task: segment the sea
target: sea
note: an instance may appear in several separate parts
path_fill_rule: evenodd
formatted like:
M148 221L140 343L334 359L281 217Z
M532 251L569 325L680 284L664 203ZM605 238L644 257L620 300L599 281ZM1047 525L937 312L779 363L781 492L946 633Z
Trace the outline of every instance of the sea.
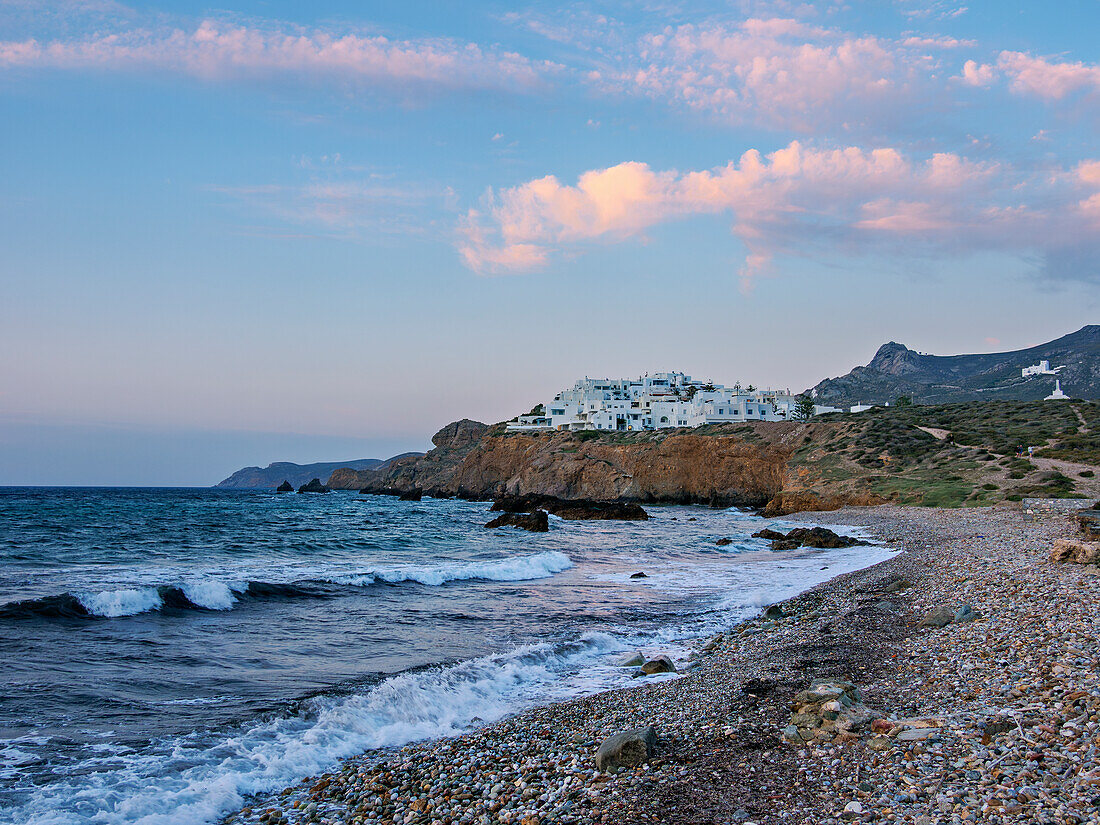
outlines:
M683 661L691 641L724 629L823 580L881 561L893 553L883 546L777 552L751 534L766 525L783 529L804 522L767 520L737 509L651 505L649 521L563 521L552 516L549 533L487 528L489 504L426 498L418 503L345 492L312 495L214 489L0 488L0 822L24 825L200 825L368 750L452 736L532 706L641 682L614 663L625 651L666 652Z

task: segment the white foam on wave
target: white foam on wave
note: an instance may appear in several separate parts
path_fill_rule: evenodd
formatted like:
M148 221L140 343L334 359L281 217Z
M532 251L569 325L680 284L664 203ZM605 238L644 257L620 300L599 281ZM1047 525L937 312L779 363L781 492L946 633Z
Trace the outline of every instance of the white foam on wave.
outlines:
M163 601L157 589L153 587L143 587L139 588L127 588L95 593L81 593L76 595L79 602L90 614L110 618L135 615L158 609L163 605Z
M456 735L480 721L491 722L532 703L562 698L576 692L561 675L581 669L612 671L599 663L600 657L625 648L621 642L607 634L591 633L571 643L528 645L509 652L389 677L360 695L310 698L300 715L263 722L213 744L190 738L162 744L156 753L132 756L127 768L89 774L39 788L15 814L15 823L41 825L187 825L210 822L242 806L249 795L274 791L334 766L339 761L373 748L399 746L412 741Z
M477 579L506 582L531 580L548 577L572 567L573 563L567 555L558 551L547 551L528 556L480 562L462 562L439 566L405 566L388 569L372 569L349 576L329 577L332 583L360 586L379 582L398 583L412 581L431 586L438 586L448 582Z
M183 583L180 588L187 600L196 606L214 610L228 610L237 602L230 585L219 581L207 580Z

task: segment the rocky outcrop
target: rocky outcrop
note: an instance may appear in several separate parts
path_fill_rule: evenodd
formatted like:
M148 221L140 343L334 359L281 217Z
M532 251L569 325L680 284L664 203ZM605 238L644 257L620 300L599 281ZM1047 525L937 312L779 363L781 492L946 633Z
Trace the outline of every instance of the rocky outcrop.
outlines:
M594 759L595 767L601 771L623 767L635 767L648 761L654 753L657 745L657 735L654 726L647 726L613 735L604 740L599 747Z
M381 470L361 472L337 471L330 479L330 486L340 489L357 489L368 493L419 488L432 497L458 497L482 500L509 497L540 496L565 502L700 503L722 506L764 506L783 486L789 447L769 442L750 443L727 427L705 434L679 430L632 434L625 437L610 433L585 440L572 433L518 433L468 420L448 425L433 438L435 448L422 457L400 460ZM604 508L600 517L641 518L641 512ZM773 432L780 436L798 424L774 424ZM594 517L577 510L572 517Z
M775 517L810 511L828 511L840 509L847 506L871 506L886 503L888 499L871 494L819 494L811 491L795 490L780 490L764 507L762 514L767 517Z
M776 531L765 529L753 534L753 537L766 538L772 541L772 550L789 550L805 546L818 549L839 549L868 544L866 542L853 537L840 535L826 528L818 526L810 528L794 528L785 535Z
M413 488L415 489L400 493L398 497L400 501L408 501L417 502L422 500L423 492L420 488Z
M648 520L648 514L642 507L634 503L622 502L600 502L583 499L567 501L543 495L527 495L525 496L508 496L497 499L491 507L491 511L516 512L530 512L537 509L545 510L565 520Z
M276 493L289 493L294 491L294 487L288 480L284 480L276 489Z
M548 517L545 511L538 510L532 513L504 513L486 524L486 528L497 528L505 526L510 526L534 532L548 532Z
M330 489L321 483L319 478L313 478L312 480L298 488L298 493L325 493L330 492Z

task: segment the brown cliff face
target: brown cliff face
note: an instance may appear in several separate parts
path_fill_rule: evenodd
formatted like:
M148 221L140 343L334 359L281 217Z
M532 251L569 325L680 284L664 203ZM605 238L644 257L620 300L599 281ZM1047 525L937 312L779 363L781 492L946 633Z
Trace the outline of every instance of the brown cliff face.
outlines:
M486 499L507 495L540 494L566 499L623 500L651 502L762 506L782 488L789 448L770 444L752 444L735 435L667 431L631 435L602 434L587 441L571 433L509 433L472 422L458 422L443 429L432 441L438 446L424 457L400 461L381 471L338 471L328 482L334 488L376 490L421 488L430 495Z

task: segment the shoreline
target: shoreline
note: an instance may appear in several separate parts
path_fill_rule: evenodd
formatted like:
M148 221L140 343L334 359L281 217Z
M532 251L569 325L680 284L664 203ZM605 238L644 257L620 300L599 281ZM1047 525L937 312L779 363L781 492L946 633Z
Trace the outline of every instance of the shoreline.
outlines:
M819 524L853 524L902 553L877 564L835 577L782 603L782 619L751 618L703 646L682 678L609 691L528 710L458 737L408 745L394 752L353 757L332 773L268 797L280 803L245 809L222 820L226 823L266 822L535 823L563 822L836 822L852 820L896 822L1100 822L1090 789L1096 760L1091 753L1072 762L1087 779L1080 794L1072 782L1065 801L1057 792L1063 782L1041 776L1048 765L1058 771L1064 759L1035 754L1035 736L1051 738L1057 746L1078 741L1050 724L1014 742L1003 700L1035 699L1029 688L1028 641L1014 613L1040 612L1053 599L1073 615L1055 630L1070 634L1084 622L1095 632L1096 582L1090 569L1045 561L1050 543L1072 532L1067 520L1027 521L1019 510L1000 508L944 510L882 506L798 514ZM848 740L796 745L782 739L795 693L821 677L846 679L858 685L875 716L935 718L940 726L931 736L899 740L865 731ZM605 736L654 724L660 742L649 764L607 775L596 771L591 760ZM936 604L972 604L982 617L977 621L928 630L916 628L921 617ZM1051 723L1074 690L1047 686L1048 707L1033 716ZM1006 657L990 662L989 645L1014 656L1013 686L1002 692ZM1076 596L1079 579L1094 583L1087 600ZM1062 678L1071 670L1047 664L1047 675ZM1091 702L1100 703L1093 666Z

